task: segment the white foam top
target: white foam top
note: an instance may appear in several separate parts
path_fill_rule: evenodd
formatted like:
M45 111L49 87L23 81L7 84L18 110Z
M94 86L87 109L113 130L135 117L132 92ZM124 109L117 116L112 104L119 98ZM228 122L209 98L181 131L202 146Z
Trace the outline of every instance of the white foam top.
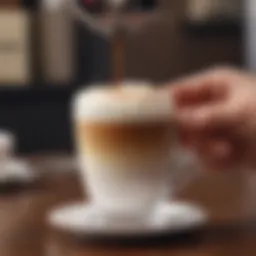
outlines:
M118 87L109 87L105 85L93 87L82 91L77 94L74 101L74 114L75 118L87 121L118 122L143 122L148 121L169 120L171 117L171 104L169 94L163 91L157 90L152 86L147 83L127 82Z

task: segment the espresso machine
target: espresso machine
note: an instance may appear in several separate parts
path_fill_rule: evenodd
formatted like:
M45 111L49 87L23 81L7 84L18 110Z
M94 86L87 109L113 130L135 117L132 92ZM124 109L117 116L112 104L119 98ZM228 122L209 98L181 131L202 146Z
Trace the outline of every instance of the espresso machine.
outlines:
M78 33L79 37L78 42L79 59L78 70L78 84L105 81L113 78L117 80L123 78L125 71L125 51L124 47L125 41L125 31L129 26L124 20L124 16L136 13L152 12L158 5L158 0L92 0L88 1L84 0L76 0L75 2L72 0L73 11L78 21ZM104 17L111 17L109 22L105 22Z

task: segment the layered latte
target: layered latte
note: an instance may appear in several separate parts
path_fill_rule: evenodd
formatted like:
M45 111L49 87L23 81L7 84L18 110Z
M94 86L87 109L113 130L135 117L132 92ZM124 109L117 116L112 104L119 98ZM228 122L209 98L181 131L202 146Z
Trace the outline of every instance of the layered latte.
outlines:
M99 86L79 92L75 98L73 111L75 126L75 140L80 161L83 180L87 190L92 200L97 206L111 211L136 212L148 211L164 194L168 177L167 173L170 157L170 150L175 141L176 136L171 113L171 104L167 94L145 83L124 83L121 87Z

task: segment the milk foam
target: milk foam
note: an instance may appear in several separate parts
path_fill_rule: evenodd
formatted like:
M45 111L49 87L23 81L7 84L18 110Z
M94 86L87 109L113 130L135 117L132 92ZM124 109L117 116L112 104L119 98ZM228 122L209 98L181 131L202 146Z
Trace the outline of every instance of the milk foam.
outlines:
M139 82L126 82L118 87L107 87L107 85L99 85L89 89L84 90L78 93L75 98L74 113L75 118L83 121L100 122L137 122L156 121L169 120L171 117L171 103L167 92L158 92L154 87L147 83Z

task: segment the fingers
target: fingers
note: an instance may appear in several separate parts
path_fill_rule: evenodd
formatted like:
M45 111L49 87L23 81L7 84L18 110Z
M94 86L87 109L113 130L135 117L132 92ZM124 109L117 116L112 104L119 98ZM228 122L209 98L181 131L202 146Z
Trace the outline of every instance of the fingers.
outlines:
M197 106L213 102L217 102L222 100L226 98L228 94L229 88L229 83L225 81L220 81L216 83L209 77L201 77L190 80L190 82L186 82L177 86L173 87L172 92L172 98L177 108L187 108L193 106Z
M172 99L176 103L177 107L187 107L192 105L196 105L222 99L228 94L231 85L240 80L244 78L244 73L240 71L226 67L221 67L202 72L199 74L193 75L186 78L180 79L169 84L168 85Z
M230 157L233 154L234 150L233 145L229 142L225 140L218 140L220 141L215 141L207 143L206 143L209 154L214 161L224 161Z
M181 135L183 145L197 154L199 158L201 163L205 168L205 170L211 171L220 170L229 170L240 164L245 162L248 157L248 149L247 140L245 140L234 131L223 129L225 130L214 131L194 132L183 130Z
M173 92L173 99L177 108L187 108L193 106L198 106L212 102L219 101L223 99L224 99L227 94L228 89L226 84L222 83L215 85L209 82L210 83L202 83L195 86L182 86L178 88L178 86Z
M211 104L209 105L205 105L201 107L188 109L182 111L176 110L175 117L176 120L179 125L183 129L200 132L207 132L212 130L216 130L230 127L236 123L238 119L237 114L228 104Z
M232 169L236 164L240 162L240 153L239 148L236 144L231 138L221 137L215 137L200 136L196 137L191 140L190 148L199 156L200 162L206 171L224 171Z
M174 115L182 133L182 141L184 145L193 149L197 152L205 165L209 167L215 167L224 168L233 164L242 159L243 152L245 148L242 142L237 140L242 136L236 136L240 126L238 122L242 121L244 114L243 109L239 103L234 99L233 94L237 84L243 84L248 77L242 73L228 68L222 68L209 71L184 79L175 82L169 85L169 90L175 107L175 111ZM240 95L238 92L237 96L239 99ZM226 134L222 134L224 130Z
M195 144L195 150L200 157L201 161L208 169L212 168L216 168L224 170L226 168L227 168L233 164L235 160L235 151L234 147L231 142L224 139L218 138L220 139L213 138L215 139L209 139L209 138L206 140L198 141L196 146Z

